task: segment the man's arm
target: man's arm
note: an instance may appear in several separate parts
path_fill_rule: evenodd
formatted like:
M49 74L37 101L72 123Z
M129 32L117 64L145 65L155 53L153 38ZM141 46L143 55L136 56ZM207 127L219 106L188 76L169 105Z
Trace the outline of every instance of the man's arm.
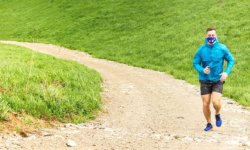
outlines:
M220 77L221 82L225 81L230 73L233 67L234 63L234 59L230 51L225 47L224 51L225 49L225 53L224 58L227 62L227 67L225 71L225 73L224 71L221 75L221 79Z
M195 55L193 61L193 65L197 72L198 71L199 73L203 73L204 68L201 66L201 61L200 50L199 48Z
M225 71L227 74L228 75L229 75L233 67L235 60L234 62L234 58L230 51L226 48L225 51L225 57L224 57L227 62L227 67Z

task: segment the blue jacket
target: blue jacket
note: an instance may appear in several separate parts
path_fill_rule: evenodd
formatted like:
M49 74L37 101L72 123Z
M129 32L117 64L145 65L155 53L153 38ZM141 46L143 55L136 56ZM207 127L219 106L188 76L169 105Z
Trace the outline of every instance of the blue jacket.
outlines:
M216 37L216 43L212 45L209 45L207 41L208 40L205 40L205 44L200 47L196 53L193 60L193 65L199 74L199 80L202 81L208 81L215 82L219 81L221 76L220 74L224 72L225 72L229 75L231 71L234 64L234 59L231 53L228 49L224 44L219 43L219 41ZM210 68L210 74L205 74L203 71L206 66L209 66ZM224 61L225 59L227 62L227 66L225 71L223 71L223 67Z

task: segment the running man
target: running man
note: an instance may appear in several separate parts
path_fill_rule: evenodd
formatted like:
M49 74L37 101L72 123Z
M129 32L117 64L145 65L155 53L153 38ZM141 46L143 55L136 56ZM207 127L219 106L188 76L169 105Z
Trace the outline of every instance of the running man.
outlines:
M207 122L206 128L203 130L210 131L213 127L211 120L210 102L211 100L216 113L215 116L216 122L216 126L219 127L222 125L222 120L220 115L221 107L221 101L223 88L223 84L227 78L231 71L234 64L234 59L231 53L226 46L220 43L217 37L215 28L207 28L206 33L205 44L200 47L196 53L193 60L193 65L199 74L200 88L201 96L203 104L203 112ZM223 64L225 59L227 62L227 66L224 72L223 70Z

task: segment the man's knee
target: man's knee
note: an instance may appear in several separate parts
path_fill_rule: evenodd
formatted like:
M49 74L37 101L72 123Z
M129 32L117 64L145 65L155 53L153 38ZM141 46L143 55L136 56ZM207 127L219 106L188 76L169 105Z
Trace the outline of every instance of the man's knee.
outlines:
M214 106L221 106L221 100L214 100L212 101L213 105Z
M213 92L212 95L212 103L215 104L220 104L221 102L221 100L222 94L217 92Z
M210 107L210 103L206 102L203 102L203 107L209 108Z
M202 95L203 107L209 107L210 103L210 99L211 95L207 94L209 95Z

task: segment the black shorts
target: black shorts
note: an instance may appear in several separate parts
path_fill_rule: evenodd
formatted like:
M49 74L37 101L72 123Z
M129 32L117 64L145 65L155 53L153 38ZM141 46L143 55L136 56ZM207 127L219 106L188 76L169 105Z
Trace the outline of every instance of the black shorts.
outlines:
M201 95L211 94L213 92L217 92L222 94L223 88L223 82L219 81L218 82L214 82L200 81L200 91Z

